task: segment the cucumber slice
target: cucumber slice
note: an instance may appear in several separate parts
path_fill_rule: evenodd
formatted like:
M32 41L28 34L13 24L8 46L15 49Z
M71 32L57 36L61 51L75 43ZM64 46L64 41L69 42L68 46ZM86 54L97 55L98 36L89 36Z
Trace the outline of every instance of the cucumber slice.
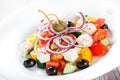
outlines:
M105 39L100 40L100 44L101 43L106 46L109 46L111 43L108 38L103 38Z
M41 69L45 69L46 67L46 63L42 63L37 59L36 58L37 67Z
M73 72L77 70L77 67L72 65L68 63L65 65L65 67L63 73L64 74L68 74Z

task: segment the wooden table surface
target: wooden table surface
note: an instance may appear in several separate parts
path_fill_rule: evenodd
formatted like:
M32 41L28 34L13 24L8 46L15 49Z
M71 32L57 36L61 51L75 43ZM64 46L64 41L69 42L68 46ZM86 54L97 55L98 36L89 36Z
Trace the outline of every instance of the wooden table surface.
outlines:
M93 80L120 80L120 67L117 68L109 72L104 75L101 76Z

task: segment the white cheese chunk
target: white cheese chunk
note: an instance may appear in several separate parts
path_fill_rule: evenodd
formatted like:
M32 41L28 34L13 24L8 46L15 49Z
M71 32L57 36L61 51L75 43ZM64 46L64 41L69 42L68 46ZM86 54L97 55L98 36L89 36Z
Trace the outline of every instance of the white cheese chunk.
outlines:
M95 32L97 31L95 30L97 30L95 25L91 23L87 23L89 24L85 24L82 28L82 30L86 31L87 33L91 35Z
M39 53L37 57L38 60L42 63L44 63L50 61L50 54Z
M33 44L30 42L27 41L25 42L24 43L20 45L19 49L23 57L24 56L25 57L27 53L31 51L33 47Z
M92 37L89 35L85 33L85 34L80 35L77 39L78 40L76 40L79 45L79 47L90 47L92 45L93 41Z
M38 48L37 52L40 53L45 52L45 47L41 47L43 48Z
M64 57L66 61L74 61L78 58L78 54L76 50L74 49L70 49L70 50L64 53L63 54Z
M80 54L81 48L77 47L74 47L74 51L75 49L79 55L79 52Z

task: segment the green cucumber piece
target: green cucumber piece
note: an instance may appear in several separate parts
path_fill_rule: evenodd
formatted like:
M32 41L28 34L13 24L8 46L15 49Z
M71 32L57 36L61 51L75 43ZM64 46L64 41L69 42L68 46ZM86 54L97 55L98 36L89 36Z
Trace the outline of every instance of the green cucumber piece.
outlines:
M77 67L72 65L68 63L69 64L66 64L64 69L63 74L68 74L76 71L77 69Z
M46 67L46 63L42 63L37 59L36 58L37 67L41 69L45 69Z
M107 38L103 38L105 39L100 40L100 44L101 43L106 46L109 46L111 43L109 39Z

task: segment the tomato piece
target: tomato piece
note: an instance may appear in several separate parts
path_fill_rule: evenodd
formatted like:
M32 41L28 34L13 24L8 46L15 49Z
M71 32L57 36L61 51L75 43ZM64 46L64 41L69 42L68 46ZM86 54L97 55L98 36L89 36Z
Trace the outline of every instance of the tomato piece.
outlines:
M109 34L108 33L108 29L101 29L97 31L93 36L93 38L94 42L98 41L104 38L108 38Z
M55 35L53 33L52 35L49 31L45 31L42 35L42 37L46 38L50 38L51 37Z
M64 69L66 63L65 60L61 59L60 60L52 61L47 62L46 64L46 68L51 67L49 66L53 66L57 68L58 72L62 72Z
M68 43L64 41L63 42L62 40L61 45L66 46L68 45Z
M72 34L69 34L70 37L72 37L72 39L76 41L76 36Z
M108 48L99 42L94 42L92 46L90 47L91 53L92 51L93 56L103 56L108 52Z
M39 42L40 47L44 47L46 45L47 41L48 40L44 40L40 39Z
M55 35L50 33L49 31L45 31L42 35L43 38L49 38L55 36ZM44 47L46 45L47 41L48 40L44 40L40 39L39 42L40 47Z
M64 32L63 34L64 36L69 34L67 33L69 32Z
M50 62L46 62L46 68L50 67L51 66L56 67L58 69L60 65L57 61L48 61Z
M60 65L58 69L59 72L63 72L64 68L66 64L65 60L61 59L62 60L58 60L58 61Z
M99 18L95 21L90 22L93 23L96 27L97 29L102 27L104 25L105 21L105 19L103 18Z

